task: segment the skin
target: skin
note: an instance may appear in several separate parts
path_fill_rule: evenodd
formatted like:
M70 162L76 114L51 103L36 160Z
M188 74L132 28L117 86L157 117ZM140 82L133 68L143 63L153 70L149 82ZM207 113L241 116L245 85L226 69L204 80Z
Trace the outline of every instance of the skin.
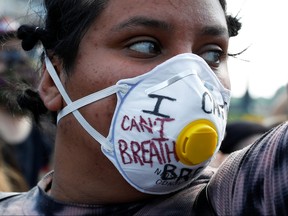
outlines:
M228 88L230 87L227 71L227 51L229 38L224 13L218 1L212 0L160 0L130 0L111 0L105 10L88 31L85 35L80 44L79 50L71 76L67 77L61 66L61 60L54 57L52 61L71 99L75 100L115 84L120 79L137 76L147 72L164 61L178 54L192 52L206 59L223 84ZM56 199L69 202L107 204L134 201L147 198L151 196L137 191L126 182L110 162L102 153L99 144L85 132L72 115L68 115L59 122L58 126L56 140L54 175L51 189L48 193ZM114 95L80 109L80 111L94 128L107 137L117 98ZM53 111L60 111L65 105L61 96L47 72L44 65L44 72L39 89L40 94L47 108Z

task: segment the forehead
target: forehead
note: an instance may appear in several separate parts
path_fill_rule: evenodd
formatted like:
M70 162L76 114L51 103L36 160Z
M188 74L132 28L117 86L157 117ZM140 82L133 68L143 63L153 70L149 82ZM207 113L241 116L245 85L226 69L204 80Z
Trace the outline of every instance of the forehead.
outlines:
M133 16L147 16L153 18L161 19L171 23L175 22L183 24L189 22L189 24L202 25L221 25L226 26L226 21L224 12L218 0L110 0L106 8L100 18L107 18L101 21L110 21L110 25L113 21L115 23L123 21Z

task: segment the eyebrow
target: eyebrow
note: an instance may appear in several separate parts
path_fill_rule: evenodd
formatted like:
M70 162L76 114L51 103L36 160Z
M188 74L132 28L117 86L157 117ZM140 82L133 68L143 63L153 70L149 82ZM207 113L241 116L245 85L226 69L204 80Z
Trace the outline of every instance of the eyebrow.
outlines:
M160 29L164 30L168 30L172 29L171 25L164 21L153 19L147 17L141 16L137 16L130 19L124 21L117 25L112 28L112 31L120 31L123 29L128 28L132 28L138 26L142 26L147 27Z
M124 21L118 24L112 28L112 31L120 31L123 29L127 28L131 28L139 26L154 28L161 30L169 31L169 30L173 29L172 25L164 21L155 19L152 19L148 17L142 16L136 16L132 18ZM199 36L229 36L228 29L224 27L221 25L216 25L214 26L209 26L203 27L199 33Z
M227 36L229 36L228 29L224 27L219 25L220 26L207 26L201 29L200 34L199 32L199 36L224 36L222 35Z

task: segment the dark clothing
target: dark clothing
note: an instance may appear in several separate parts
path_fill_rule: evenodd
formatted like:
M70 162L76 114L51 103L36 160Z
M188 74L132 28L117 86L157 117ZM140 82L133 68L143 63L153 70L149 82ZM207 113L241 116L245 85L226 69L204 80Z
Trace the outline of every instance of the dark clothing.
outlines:
M193 205L199 192L204 188L213 173L212 171L207 172L187 188L177 193L166 196L157 196L146 201L125 204L105 205L91 205L59 202L49 197L45 191L49 190L49 188L53 179L53 172L44 177L38 184L39 185L28 192L19 194L11 193L12 194L4 193L0 193L0 215L80 215L128 215L193 215ZM8 197L4 198L5 195L11 195Z
M40 131L38 127L33 125L32 130L29 136L26 140L19 144L13 146L16 154L16 158L20 166L20 168L30 188L36 186L39 179L39 173L41 169L49 164L51 156L53 151L53 147L52 143L46 135L41 131Z
M39 174L41 170L49 165L52 153L53 153L53 137L48 137L53 135L49 134L45 134L34 124L31 131L29 135L25 140L20 143L14 145L6 144L4 147L3 152L4 158L7 163L13 163L12 166L17 168L22 174L27 183L29 188L36 186L39 179Z
M196 180L188 187L174 194L163 196L155 196L155 198L140 202L110 205L89 205L58 202L47 195L45 191L49 190L50 185L53 180L53 173L49 174L38 183L38 186L26 193L18 194L5 198L1 198L9 194L0 192L0 215L178 215L212 215L210 214L220 215L288 215L288 176L287 172L288 166L288 122L287 122L265 134L253 145L237 152L233 153L222 165L215 174L207 168L200 177Z
M230 155L228 159L224 162L209 183L208 188L209 197L212 204L218 215L265 215L269 216L276 215L288 215L288 122L287 122L266 133L251 146Z

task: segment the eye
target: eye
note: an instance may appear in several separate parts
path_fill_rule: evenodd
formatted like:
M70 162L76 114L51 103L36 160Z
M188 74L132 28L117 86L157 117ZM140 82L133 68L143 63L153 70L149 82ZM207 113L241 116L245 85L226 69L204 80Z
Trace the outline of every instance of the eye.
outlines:
M139 56L137 57L153 57L161 53L160 45L156 42L152 41L137 41L139 42L135 42L128 46L128 49L132 51L133 52Z
M207 63L210 67L216 68L220 66L221 61L225 54L224 53L222 50L213 50L205 52L200 55Z
M222 59L225 57L225 53L221 50L211 50L206 52L205 52L199 55L207 62L207 64L211 67L215 68L219 67L220 64Z

